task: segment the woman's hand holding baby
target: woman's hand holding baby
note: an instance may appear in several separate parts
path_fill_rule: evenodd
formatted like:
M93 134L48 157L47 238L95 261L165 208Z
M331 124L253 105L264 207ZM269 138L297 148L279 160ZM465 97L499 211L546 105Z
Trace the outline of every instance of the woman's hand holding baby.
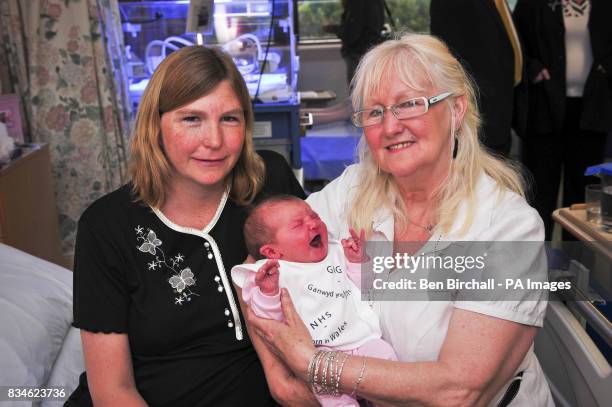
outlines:
M255 281L256 285L260 288L261 292L266 295L277 295L279 292L279 264L277 260L268 260L257 272L255 277Z
M351 237L347 239L342 239L341 243L344 249L344 253L349 262L354 263L362 263L368 260L367 254L365 250L365 231L362 227L358 236L353 227L349 229Z

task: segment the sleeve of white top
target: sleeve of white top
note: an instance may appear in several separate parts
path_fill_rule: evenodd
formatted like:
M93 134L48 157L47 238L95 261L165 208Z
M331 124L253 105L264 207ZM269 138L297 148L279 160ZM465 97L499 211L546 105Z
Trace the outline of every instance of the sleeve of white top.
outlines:
M250 305L252 308L254 313L259 317L281 321L283 320L283 313L281 308L280 295L280 291L274 295L268 295L263 293L259 287L254 284L254 276L253 274L253 283L248 285L250 290Z
M243 274L240 281L242 290L242 298L245 303L252 308L253 312L259 317L281 321L283 320L283 315L280 303L280 292L275 295L265 295L255 283L255 272L242 268ZM232 275L237 285L239 284L234 276L235 267L232 271Z
M486 271L503 282L505 278L518 279L524 282L528 279L545 281L547 277L547 261L543 243L544 235L543 223L536 210L530 207L523 198L508 191L494 210L488 227L479 240L490 243L490 252L486 262L490 264L490 270ZM542 326L547 305L547 290L506 290L499 288L483 300L476 300L478 296L466 294L463 299L454 302L454 307L480 313L528 325ZM494 250L498 250L499 256L494 255ZM505 259L515 259L510 262ZM494 260L504 258L498 262Z

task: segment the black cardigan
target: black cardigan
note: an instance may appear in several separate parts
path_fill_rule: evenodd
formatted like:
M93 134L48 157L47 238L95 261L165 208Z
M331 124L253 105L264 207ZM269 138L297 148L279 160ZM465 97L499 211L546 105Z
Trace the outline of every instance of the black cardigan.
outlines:
M517 30L521 38L525 55L529 82L529 109L527 129L528 134L540 134L553 132L561 133L565 113L566 91L566 77L565 32L561 2L546 0L519 0L514 11L514 18ZM580 129L607 133L612 127L612 0L590 0L591 8L588 26L593 56L593 64L585 84L583 99L583 109L580 120ZM545 66L550 73L552 79L533 84L532 80Z

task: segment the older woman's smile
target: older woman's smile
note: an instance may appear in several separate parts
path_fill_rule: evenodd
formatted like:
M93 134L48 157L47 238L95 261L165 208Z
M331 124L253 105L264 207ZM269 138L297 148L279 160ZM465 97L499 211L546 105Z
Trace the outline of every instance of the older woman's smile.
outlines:
M390 145L386 147L385 148L389 151L394 152L406 149L413 145L417 141L403 141L405 142L401 142Z

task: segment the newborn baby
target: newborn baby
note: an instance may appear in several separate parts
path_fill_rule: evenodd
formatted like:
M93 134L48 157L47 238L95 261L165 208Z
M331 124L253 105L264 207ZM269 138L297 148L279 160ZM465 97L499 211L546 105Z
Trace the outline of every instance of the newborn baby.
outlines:
M355 355L397 360L392 347L382 339L377 316L365 302L361 301L359 287L361 264L365 257L363 247L365 236L363 229L359 236L351 229L351 238L340 241L328 241L327 227L305 201L292 196L276 196L263 201L252 210L245 223L244 231L246 244L251 256L258 260L255 264L236 265L231 272L234 283L242 289L243 298L257 316L279 320L283 318L280 303L280 286L288 289L297 311L308 328L316 346L339 350ZM348 395L336 396L316 396L323 406L359 406L358 401Z

